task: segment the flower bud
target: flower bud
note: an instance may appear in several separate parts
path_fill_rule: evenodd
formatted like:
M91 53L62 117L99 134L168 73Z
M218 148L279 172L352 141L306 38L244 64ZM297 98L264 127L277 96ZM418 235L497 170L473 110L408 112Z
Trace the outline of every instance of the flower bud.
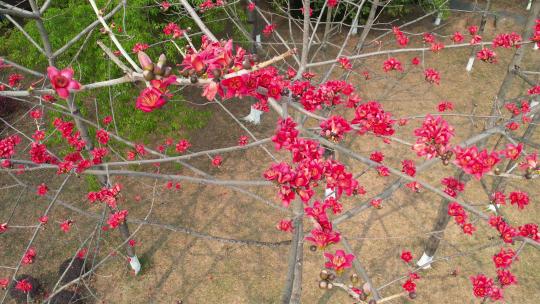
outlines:
M144 70L151 71L154 69L154 65L152 62L152 61L148 55L143 51L139 51L137 54L139 62Z
M166 67L165 67L164 71L163 76L166 77L170 76L172 71L172 67L168 66Z
M322 269L319 275L321 279L326 280L329 276L329 275L328 271L323 269L323 271Z
M321 280L319 283L319 288L324 289L326 289L328 285L328 282L325 280Z
M191 75L190 77L190 81L193 85L194 84L198 82L198 77L195 75Z

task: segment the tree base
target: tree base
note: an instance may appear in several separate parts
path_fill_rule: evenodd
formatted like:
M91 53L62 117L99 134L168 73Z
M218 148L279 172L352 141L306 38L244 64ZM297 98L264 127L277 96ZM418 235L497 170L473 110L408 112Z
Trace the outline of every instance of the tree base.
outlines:
M469 72L472 70L475 59L475 58L471 56L469 59L469 60L466 67L466 71Z
M141 269L141 264L137 256L136 255L132 257L129 257L129 260L130 266L135 273L136 276L140 271Z
M260 124L260 119L261 115L265 112L261 111L260 111L252 107L250 109L250 114L242 119L246 121L255 124Z
M423 269L427 269L431 268L431 262L433 261L433 257L431 256L429 256L424 252L422 256L418 261L416 264Z

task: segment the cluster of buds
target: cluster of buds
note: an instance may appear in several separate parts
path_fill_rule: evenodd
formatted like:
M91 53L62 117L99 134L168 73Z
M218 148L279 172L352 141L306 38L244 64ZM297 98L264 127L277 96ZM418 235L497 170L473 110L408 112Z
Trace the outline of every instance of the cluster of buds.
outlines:
M319 282L319 288L331 290L334 286L335 285L331 282L336 278L336 275L333 273L325 269L324 269L320 272L319 276L321 280Z
M143 69L143 76L145 80L150 81L156 79L160 80L168 77L171 75L172 69L171 67L167 65L167 57L163 54L160 55L156 64L154 64L148 55L144 51L139 51L137 54L140 63Z

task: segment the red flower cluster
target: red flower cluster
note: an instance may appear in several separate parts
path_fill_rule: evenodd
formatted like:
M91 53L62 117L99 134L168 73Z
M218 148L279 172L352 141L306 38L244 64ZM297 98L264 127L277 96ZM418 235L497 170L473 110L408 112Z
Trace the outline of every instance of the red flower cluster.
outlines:
M414 133L417 138L415 143L412 148L416 152L418 156L426 156L426 158L430 159L437 156L443 156L449 149L449 144L451 139L454 135L454 128L447 123L442 117L438 116L434 117L430 115L427 115L421 127L414 130Z
M519 233L521 236L530 238L537 242L540 242L540 235L538 227L538 226L539 225L530 223L522 226L518 227L519 231Z
M141 43L137 42L132 49L133 54L134 53L138 53L138 52L147 50L149 47L149 45L145 43Z
M37 189L37 194L41 196L43 196L47 194L48 190L48 188L45 183L43 183L39 185Z
M476 179L480 180L484 174L492 170L492 169L500 160L497 153L495 152L488 153L486 149L479 152L477 147L473 146L468 148L463 148L458 146L453 149L456 155L456 159L454 163L460 167L465 172L471 175L473 175Z
M62 98L67 100L69 96L71 90L75 91L80 89L81 87L80 83L73 79L74 72L72 68L66 68L62 70L59 70L51 66L47 68L47 74L52 86L58 95Z
M31 264L33 263L36 256L36 252L34 248L32 247L25 252L25 253L21 262L26 265Z
M534 32L530 39L532 41L536 43L536 45L540 47L540 19L536 19L538 20L535 20L536 24L534 30Z
M324 137L329 138L331 141L338 142L342 140L345 133L350 132L352 129L348 122L342 117L335 115L320 123L321 130L320 134Z
M518 191L514 191L516 192L511 192L509 196L510 202L513 205L517 205L519 209L524 209L527 204L528 206L529 202L529 197L527 193L526 192Z
M281 231L288 232L293 232L294 228L293 225L292 220L288 220L282 219L276 226L276 228Z
M100 191L96 192L89 192L87 196L88 200L92 203L99 201L105 203L110 207L114 209L116 209L117 205L117 199L119 195L121 190L121 186L119 184L115 184L112 188L103 187Z
M358 133L362 135L370 131L379 136L391 136L396 131L392 128L396 121L392 117L390 113L384 111L381 104L376 101L370 101L360 105L355 109L355 117L351 122L351 124L359 126Z
M513 227L506 223L502 217L500 216L494 217L496 216L492 216L489 220L489 224L493 227L497 229L500 234L500 236L506 244L507 243L511 243L513 242L513 238L517 236L518 235L518 231Z
M328 259L325 265L326 268L333 269L338 273L340 273L344 271L344 269L352 267L352 261L354 260L355 256L351 254L346 254L345 251L341 250L337 250L334 254L328 253L324 253L324 256Z
M352 70L352 65L350 61L347 57L342 57L338 59L338 61L341 65L342 68L346 70Z
M339 4L339 0L328 0L327 2L327 6L330 8L334 8L335 7Z
M508 34L506 33L502 33L496 36L493 41L493 46L494 48L499 47L507 48L514 47L519 48L522 41L522 37L518 34L514 32Z
M15 87L20 85L20 83L24 78L24 76L23 75L14 73L15 74L10 74L8 80L8 85L11 87Z
M173 95L169 94L168 87L177 80L175 76L171 76L165 79L157 79L151 80L151 86L144 89L136 100L136 107L144 112L150 112L154 110L162 107L168 100Z
M458 31L457 31L453 34L452 39L452 41L456 43L462 42L464 38L464 36Z
M502 287L504 288L508 286L513 284L517 284L517 280L515 276L508 270L504 270L501 269L497 270L497 278Z
M386 72L394 70L403 71L402 65L400 61L393 57L389 58L383 63L383 70Z
M22 279L16 283L15 288L16 289L24 293L27 293L31 291L33 287L31 283L26 279Z
M124 222L128 214L128 211L126 210L123 210L115 212L109 216L109 218L107 222L110 228L113 229L117 227Z
M448 101L443 101L438 104L438 110L439 112L443 112L447 110L453 110L454 108L454 106L452 102Z
M472 276L470 278L471 282L473 286L473 293L475 297L479 298L483 298L491 296L493 287L493 280L489 278L482 274L478 274L476 277Z
M269 36L275 31L276 25L274 24L270 24L266 25L262 32L264 36Z
M412 261L413 257L411 252L409 251L402 251L401 256L400 256L402 260L406 263L410 263Z
M450 196L455 197L459 194L457 193L464 191L464 183L460 182L460 181L453 177L446 177L441 180L441 184L445 185L446 187L443 191Z
M328 81L316 87L312 86L308 81L296 81L289 86L290 89L294 95L300 95L300 102L306 110L311 111L322 109L322 105L331 106L339 105L345 101L341 94L348 97L350 99L351 97L356 98L353 94L355 91L354 87L350 84L344 81Z
M203 13L208 10L214 8L223 6L225 4L224 0L216 0L215 2L212 0L206 0L198 6L200 10L202 14Z
M378 163L382 163L382 162L384 159L384 154L382 152L378 151L373 151L370 156L370 160L371 160Z
M15 153L15 147L21 142L21 138L17 135L12 135L7 137L0 140L0 158L7 159L11 158Z
M184 31L175 23L171 22L165 26L163 30L164 34L168 36L172 36L173 39L176 39L183 35Z
M425 80L428 82L433 84L434 83L438 85L440 84L440 76L439 72L432 68L429 68L424 71Z
M414 162L411 160L403 160L402 163L402 172L412 177L414 177L416 173L416 168Z
M512 263L515 258L515 253L510 247L507 251L503 248L501 248L499 253L495 254L493 257L493 261L494 263L496 268L509 268Z
M495 63L497 62L496 57L496 53L492 50L488 48L485 47L481 49L481 50L477 52L476 57L481 60L485 62L491 63Z
M462 227L463 232L466 234L472 235L472 234L476 229L471 223L467 223L468 215L460 204L456 202L451 202L448 206L448 214L453 217L454 217L455 222Z
M399 27L394 26L392 29L396 40L400 46L404 47L408 45L409 39L399 28Z

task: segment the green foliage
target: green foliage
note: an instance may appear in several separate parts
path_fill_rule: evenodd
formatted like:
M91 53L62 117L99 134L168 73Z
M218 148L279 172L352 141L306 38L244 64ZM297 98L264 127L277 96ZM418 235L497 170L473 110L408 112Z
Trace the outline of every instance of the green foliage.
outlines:
M131 84L122 85L79 93L76 99L83 116L95 120L96 106L101 118L111 114L113 110L119 134L129 140L140 142L150 142L153 137L177 136L180 129L187 130L204 127L210 115L209 112L192 110L182 101L181 92L175 94L175 101L168 104L161 110L150 113L144 113L135 109L135 100L141 89ZM128 53L137 42L151 43L166 39L161 30L170 20L179 23L182 28L196 27L190 18L174 18L163 15L152 0L130 0L124 16L122 9L108 22L116 24L115 33ZM56 60L56 66L60 68L72 66L76 72L75 76L82 84L105 80L121 76L121 71L108 59L97 45L97 41L101 40L112 50L116 49L107 36L100 33L99 26L72 46ZM73 38L75 34L81 31L97 19L88 1L69 0L67 1L54 1L52 6L45 12L44 22L53 50L58 50ZM19 30L0 24L0 31L5 30L5 34L0 39L0 53L7 54L9 59L39 71L44 71L48 65L45 56L29 43L27 39ZM181 60L175 47L170 43L162 43L150 48L147 52L152 58L157 58L160 53L165 53L173 65ZM27 22L24 26L25 31L37 42L42 44L35 22ZM103 0L98 0L97 5L108 13L117 3ZM56 134L51 137L51 142L60 143L61 138ZM177 44L183 48L184 41L178 39ZM51 112L51 120L60 115ZM219 22L215 26L222 26ZM90 130L93 134L96 130Z
M101 190L101 184L98 179L97 176L93 175L85 175L85 179L87 186L87 192L95 192Z

